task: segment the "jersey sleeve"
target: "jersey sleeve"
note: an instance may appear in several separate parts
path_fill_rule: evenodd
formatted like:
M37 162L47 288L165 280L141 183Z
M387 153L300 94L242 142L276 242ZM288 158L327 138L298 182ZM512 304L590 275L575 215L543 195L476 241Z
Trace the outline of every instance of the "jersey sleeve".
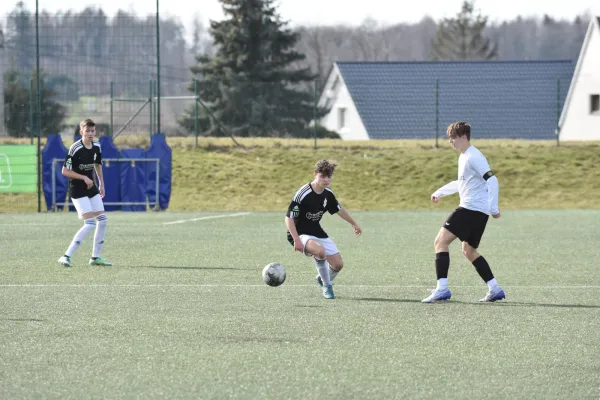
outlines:
M288 209L286 213L286 216L293 219L298 218L300 214L300 204L294 200L292 200L292 201L288 207Z
M73 162L73 158L69 152L68 152L65 158L65 160L63 164L63 166L69 170L72 170L73 168L72 164Z
M332 215L338 212L342 207L340 203L338 202L336 197L332 191L327 192L329 193L327 205L327 211Z
M490 177L494 175L485 157L481 156L481 157L472 158L468 161L470 161L471 166L478 175L487 181Z
M94 163L102 165L102 154L100 145L98 143L97 148L96 156L94 162Z

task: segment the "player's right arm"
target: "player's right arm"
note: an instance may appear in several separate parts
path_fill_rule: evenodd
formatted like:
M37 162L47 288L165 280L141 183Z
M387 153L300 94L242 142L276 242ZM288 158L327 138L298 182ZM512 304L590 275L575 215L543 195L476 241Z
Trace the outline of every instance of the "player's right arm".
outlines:
M459 188L458 181L458 180L449 183L440 188L434 192L431 196L431 200L435 203L439 202L440 198L444 197L457 193Z
M298 233L296 229L295 223L293 219L287 216L285 218L285 222L286 226L292 237L294 241L294 250L297 251L303 252L304 250L304 245L303 245Z
M303 252L304 248L296 228L295 221L294 219L298 217L300 212L300 204L293 200L290 204L287 211L285 219L285 224L292 237L294 241L294 250Z
M85 182L88 189L93 186L93 181L88 177L84 175L77 173L71 169L72 167L72 157L69 155L66 156L65 162L62 168L62 175L67 177L71 179L83 180Z

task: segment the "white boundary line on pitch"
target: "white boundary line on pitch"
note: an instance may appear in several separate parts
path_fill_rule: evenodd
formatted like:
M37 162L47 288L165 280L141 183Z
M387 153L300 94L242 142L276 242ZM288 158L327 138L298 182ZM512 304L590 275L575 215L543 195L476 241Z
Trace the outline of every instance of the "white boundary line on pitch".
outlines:
M207 287L212 288L253 287L262 287L269 288L264 284L46 284L26 283L24 284L0 284L0 287L39 287L43 288L56 287L109 288L124 288L128 287L137 288L163 288L171 287L194 288L203 288ZM515 286L505 285L502 288L519 289L600 289L600 285L581 285L577 286L559 285L554 286L550 285L527 286L513 285ZM402 288L429 289L433 285L342 285L342 287L349 288ZM485 285L453 285L452 288L481 288ZM312 284L297 284L295 285L287 284L280 287L316 287Z
M200 217L196 218L180 220L173 221L162 223L165 225L175 224L189 222L212 219L231 217L241 216L250 214L250 212L239 212L241 213L229 214L217 215Z

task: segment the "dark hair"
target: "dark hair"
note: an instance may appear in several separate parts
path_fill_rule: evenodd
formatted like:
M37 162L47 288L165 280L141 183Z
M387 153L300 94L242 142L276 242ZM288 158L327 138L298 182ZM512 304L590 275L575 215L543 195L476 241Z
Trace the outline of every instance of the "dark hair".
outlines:
M314 172L318 174L321 174L325 176L332 176L335 169L336 165L328 160L319 160L315 165Z

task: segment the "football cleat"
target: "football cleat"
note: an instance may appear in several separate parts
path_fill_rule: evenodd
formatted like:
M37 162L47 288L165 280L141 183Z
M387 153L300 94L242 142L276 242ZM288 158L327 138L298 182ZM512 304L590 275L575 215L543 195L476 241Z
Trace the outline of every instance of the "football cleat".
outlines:
M323 286L323 295L325 299L336 299L335 294L334 294L332 285L327 285Z
M92 266L112 266L112 263L109 262L100 257L97 257L99 258L89 260L89 265Z
M433 290L431 295L421 301L423 303L434 303L438 301L445 301L450 299L451 297L451 293L450 291L447 287L446 289L440 290L437 289Z
M481 302L493 302L505 299L505 294L503 290L499 286L495 286L497 287L493 289L490 289L485 297L479 300Z
M58 260L58 262L62 265L66 267L71 267L71 261L69 256L63 255Z
M321 277L319 276L321 275L317 275L316 280L317 284L321 287L323 287L323 282Z

